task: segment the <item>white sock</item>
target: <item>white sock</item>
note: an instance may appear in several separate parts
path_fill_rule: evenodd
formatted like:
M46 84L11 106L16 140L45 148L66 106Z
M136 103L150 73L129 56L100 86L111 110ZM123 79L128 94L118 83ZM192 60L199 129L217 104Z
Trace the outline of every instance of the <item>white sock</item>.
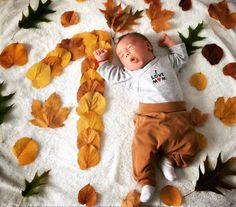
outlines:
M171 162L166 158L164 158L161 163L161 169L163 173L163 174L167 180L171 181L175 180L177 176L176 175L175 170Z
M150 185L144 185L141 190L140 201L144 203L150 201L150 200L152 197L154 193L155 189L155 187Z

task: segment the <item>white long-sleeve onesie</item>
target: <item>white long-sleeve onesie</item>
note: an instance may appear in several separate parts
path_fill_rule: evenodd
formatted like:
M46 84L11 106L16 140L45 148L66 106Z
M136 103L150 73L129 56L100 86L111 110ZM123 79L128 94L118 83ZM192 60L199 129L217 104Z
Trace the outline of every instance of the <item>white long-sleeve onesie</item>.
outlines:
M185 44L181 43L182 44L175 45L169 48L171 53L166 56L157 57L151 61L146 65L142 68L137 70L131 71L121 67L112 65L107 61L102 64L97 70L99 73L105 80L114 84L122 83L126 86L133 91L138 101L142 103L161 103L179 101L183 101L183 93L178 80L177 75L178 72L183 65L187 63L188 57L186 49Z

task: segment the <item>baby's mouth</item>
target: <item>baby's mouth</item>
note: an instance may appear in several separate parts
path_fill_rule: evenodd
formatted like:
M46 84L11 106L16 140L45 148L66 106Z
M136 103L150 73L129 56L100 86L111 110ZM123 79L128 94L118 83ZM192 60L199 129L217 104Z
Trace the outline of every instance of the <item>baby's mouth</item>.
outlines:
M133 56L130 60L132 62L136 62L136 60Z

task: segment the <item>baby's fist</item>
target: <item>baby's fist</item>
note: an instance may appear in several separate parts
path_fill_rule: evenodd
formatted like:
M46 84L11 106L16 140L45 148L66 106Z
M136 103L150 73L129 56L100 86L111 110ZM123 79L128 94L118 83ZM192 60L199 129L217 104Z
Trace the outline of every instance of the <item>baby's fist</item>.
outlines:
M106 60L107 60L108 56L108 50L107 50L103 48L98 48L100 49L95 50L93 53L94 56L97 61Z
M170 36L165 33L163 34L162 34L159 40L159 46L165 47L164 46L170 47L176 44L170 37Z

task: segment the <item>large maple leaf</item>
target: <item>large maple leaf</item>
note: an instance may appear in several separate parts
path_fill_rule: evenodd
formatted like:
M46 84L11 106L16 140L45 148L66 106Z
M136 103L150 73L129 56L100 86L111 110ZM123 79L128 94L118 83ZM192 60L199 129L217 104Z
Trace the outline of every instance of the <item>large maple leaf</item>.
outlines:
M230 182L225 181L225 178L228 176L236 175L236 170L233 170L232 167L236 162L236 157L232 157L226 161L222 163L221 154L219 154L217 159L217 163L215 169L211 168L208 160L208 156L204 162L205 171L204 174L202 172L199 166L199 177L196 183L195 190L196 191L210 191L223 195L223 193L218 189L221 188L231 190L236 188L234 185L229 183Z
M160 0L156 0L154 1L150 1L150 3L149 7L146 11L146 13L148 17L151 21L151 23L152 27L155 32L159 32L161 31L168 30L171 26L168 22L168 21L174 14L174 12L166 9L162 10L161 5L161 4Z
M100 10L104 15L107 21L107 25L115 31L113 32L121 32L126 31L130 31L132 30L131 26L139 24L136 21L137 19L142 17L142 9L141 11L137 10L137 11L133 13L131 8L128 6L124 8L126 9L122 9L121 4L117 5L112 1L114 0L106 0L108 1L104 3L104 5L106 9L104 10L100 9Z
M34 125L45 128L49 127L51 128L55 128L62 127L65 120L70 112L70 108L66 107L61 107L61 102L59 96L55 93L54 93L50 95L50 96L45 102L42 106L41 102L37 100L33 100L32 106L32 110L31 114L36 118L30 121L33 125Z

